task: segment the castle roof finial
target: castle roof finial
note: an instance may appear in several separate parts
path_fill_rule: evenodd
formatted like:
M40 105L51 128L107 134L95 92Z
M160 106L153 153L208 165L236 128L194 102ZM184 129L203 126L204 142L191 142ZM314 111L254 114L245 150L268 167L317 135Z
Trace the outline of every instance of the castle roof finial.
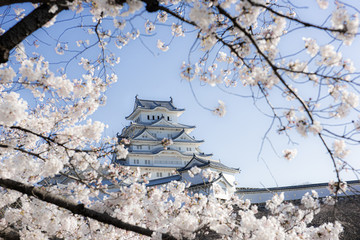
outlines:
M173 99L170 95L170 101L172 104L173 100Z

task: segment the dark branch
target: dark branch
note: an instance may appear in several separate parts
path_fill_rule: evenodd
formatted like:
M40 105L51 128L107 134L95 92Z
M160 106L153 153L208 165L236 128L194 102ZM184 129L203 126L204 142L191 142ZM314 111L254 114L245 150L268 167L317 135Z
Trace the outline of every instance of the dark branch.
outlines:
M48 22L60 12L63 10L67 9L66 5L57 3L57 10L50 13L50 9L56 4L52 3L49 4L43 4L34 10L24 18L15 25L5 32L0 38L0 63L6 63L8 60L10 52L14 47L23 41L26 37L30 35L38 29L40 28ZM59 2L62 3L62 1Z
M82 204L75 204L63 198L49 193L36 187L28 185L15 181L8 179L4 179L0 178L0 186L5 188L14 190L25 194L29 196L35 197L42 201L47 202L68 210L74 214L76 214L90 218L106 224L108 224L127 231L131 231L139 234L151 237L154 231L145 228L130 224L124 222L111 216L106 213L101 213L87 208ZM177 239L167 234L162 234L163 239L174 240Z
M27 3L49 3L51 2L55 3L57 1L55 0L2 0L0 3L0 7L3 6L14 4Z

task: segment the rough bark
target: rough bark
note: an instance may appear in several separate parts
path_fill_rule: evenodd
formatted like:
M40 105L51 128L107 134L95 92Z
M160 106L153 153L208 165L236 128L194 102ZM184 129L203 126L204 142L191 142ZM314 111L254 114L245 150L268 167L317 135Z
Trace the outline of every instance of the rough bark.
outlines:
M36 187L28 185L15 181L8 179L4 179L0 178L0 185L1 187L13 190L20 192L29 196L35 197L42 201L47 202L68 210L74 214L76 214L96 220L103 223L108 224L127 231L131 231L142 235L149 236L153 234L152 230L141 227L124 222L111 216L106 213L101 213L87 208L82 204L75 204L61 197L56 196ZM163 239L175 240L176 238L167 234L162 234Z

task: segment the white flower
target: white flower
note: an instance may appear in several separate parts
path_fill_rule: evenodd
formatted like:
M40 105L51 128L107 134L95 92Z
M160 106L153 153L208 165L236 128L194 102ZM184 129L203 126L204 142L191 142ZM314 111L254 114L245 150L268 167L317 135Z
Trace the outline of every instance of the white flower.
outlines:
M303 39L305 42L305 48L307 49L307 53L312 57L313 57L318 53L319 49L319 48L318 44L317 44L315 39L307 38L303 37Z
M158 12L157 19L160 21L158 22L165 23L167 21L167 17L168 17L167 13L163 11L159 11L161 12Z
M208 34L201 37L201 43L200 43L202 47L203 52L204 51L208 51L209 50L216 44L217 40L213 34Z
M27 102L22 99L21 99L19 94L14 92L7 93L3 91L0 95L0 125L3 125L10 126L18 122L19 122L27 117L27 112L26 114L27 106L28 108Z
M329 44L330 45L326 45L320 48L320 52L322 59L323 60L319 63L329 66L339 66L341 62L342 56L341 52L338 52L338 53L334 50L334 46Z
M201 169L196 166L192 167L188 172L190 177L193 177L201 172Z
M332 196L328 196L323 199L324 204L333 206L334 204L335 206L336 201L335 200Z
M183 37L185 36L184 31L182 27L182 25L180 25L173 23L171 27L172 33L172 35L178 37L182 36Z
M303 116L301 117L296 119L296 129L298 133L305 137L307 136L307 132L309 125L305 117Z
M116 157L118 159L125 159L127 157L128 151L123 144L118 144L115 149Z
M198 3L197 5L196 5L192 8L189 14L189 18L194 22L195 22L198 27L200 27L205 32L214 21L215 19L214 15L210 10L210 9L202 5L201 7Z
M181 67L181 69L180 76L184 79L190 82L191 81L194 79L197 73L197 69L196 66L188 64L187 65L184 61Z
M333 180L328 183L328 188L331 194L338 194L345 193L347 190L347 183L342 181L340 182L334 182Z
M329 4L328 0L317 0L317 2L320 8L323 9L327 9Z
M148 20L147 20L145 24L145 29L147 34L151 34L155 29L155 25L151 22ZM159 45L158 48L160 48Z
M297 149L286 149L284 150L283 151L283 157L288 160L290 161L291 160L295 158L297 154Z
M157 43L157 47L161 50L165 52L168 51L169 47L170 46L166 46L165 43L160 40L158 40Z
M346 156L349 152L350 151L346 149L346 145L344 140L335 140L333 144L334 152L334 157L342 158L346 157Z
M55 4L50 8L49 13L53 13L53 14L58 10L58 6Z
M218 106L217 108L213 110L213 112L214 114L219 116L222 117L226 114L226 110L224 102L220 100L218 100L219 105Z
M352 92L343 91L342 94L342 101L349 105L353 108L356 108L359 104L359 96L356 94Z
M122 30L124 29L126 25L126 21L122 20L123 21L117 20L115 17L113 20L114 27L118 28L118 29Z
M309 131L311 132L315 135L321 132L323 128L322 127L320 123L321 122L319 122L315 120L311 126L310 124Z
M351 19L346 9L342 7L337 7L335 11L333 12L331 20L332 26L335 29L343 31L341 32L335 32L334 30L334 35L339 39L344 41L345 45L351 45L352 42L357 33L359 24L359 20L357 15L353 15Z
M62 44L58 43L55 49L56 53L60 55L63 55L66 50L68 50L68 45L66 44Z

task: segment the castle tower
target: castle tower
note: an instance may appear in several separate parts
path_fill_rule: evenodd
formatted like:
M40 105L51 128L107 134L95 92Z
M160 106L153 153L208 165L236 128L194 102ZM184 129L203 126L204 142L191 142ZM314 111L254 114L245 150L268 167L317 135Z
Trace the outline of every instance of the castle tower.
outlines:
M130 144L127 145L128 151L128 155L126 159L114 159L115 163L135 168L139 167L142 173L148 172L151 173L151 179L161 178L173 175L176 169L182 168L186 166L194 156L212 162L220 162L211 159L212 154L205 154L200 151L199 146L205 141L196 139L189 135L196 127L179 123L178 118L184 113L185 109L180 109L174 106L172 98L168 101L147 100L139 99L136 95L133 111L126 119L130 121L130 125L126 126L118 137L119 143L124 139L130 140Z

